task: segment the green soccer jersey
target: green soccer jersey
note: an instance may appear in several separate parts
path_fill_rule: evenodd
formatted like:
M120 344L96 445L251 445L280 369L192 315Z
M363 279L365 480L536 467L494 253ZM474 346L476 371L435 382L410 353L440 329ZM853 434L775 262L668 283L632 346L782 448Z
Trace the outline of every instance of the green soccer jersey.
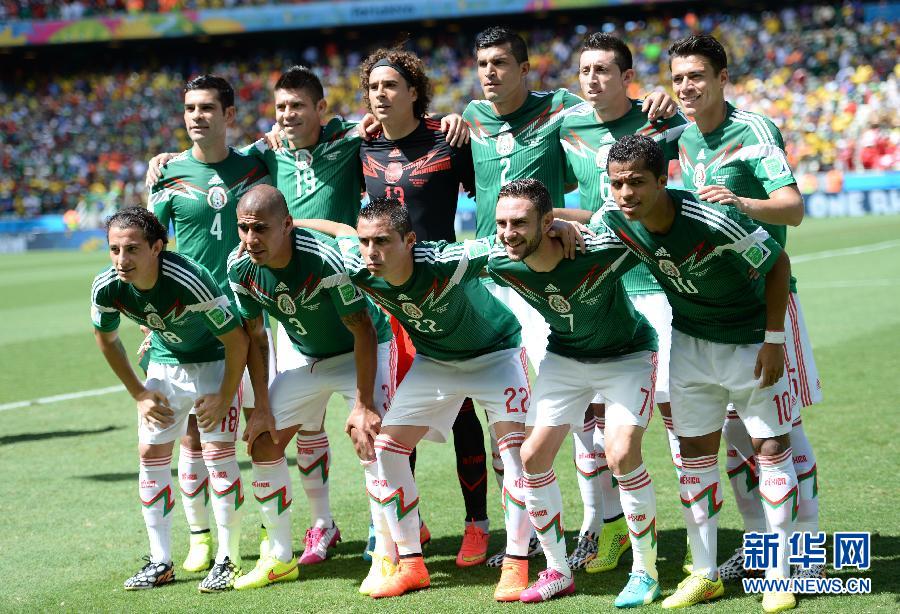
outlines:
M597 212L605 202L613 199L607 169L607 156L612 144L624 136L637 134L651 137L661 146L667 162L678 158L678 139L688 122L680 112L667 119L651 121L641 109L643 100L632 100L630 110L621 118L608 122L600 122L590 104L568 114L562 121L560 139L565 155L566 183L579 183L580 208ZM623 276L622 280L627 292L633 295L663 292L661 288L642 262Z
M177 252L189 256L207 268L224 290L231 295L227 280L226 263L229 254L239 243L236 212L237 203L250 188L261 183L270 183L266 168L258 160L229 148L229 155L220 162L209 164L198 161L188 149L168 162L159 181L151 188L149 199L150 208L164 226L174 225Z
M562 120L570 110L586 104L582 99L562 88L553 92L529 92L526 100L519 109L507 115L496 115L489 100L478 100L470 102L462 115L469 126L476 182L476 236L481 238L495 233L495 211L500 188L515 179L532 178L540 180L548 189L555 207L564 207L565 166L559 135Z
M310 149L292 149L285 147L275 151L270 150L263 138L242 150L264 162L277 187L285 197L291 215L298 219L325 219L355 226L360 205L361 193L364 188L359 152L361 139L356 130L357 122L346 122L338 118L332 118L321 130L318 143Z
M159 255L159 277L153 288L143 291L128 283L120 281L114 268L110 266L94 278L92 290L92 319L95 329L109 333L119 327L121 314L152 330L149 360L160 364L186 364L224 360L224 347L217 338L238 326L240 322L233 305L209 271L193 260L180 254L164 251Z
M237 258L237 248L228 258L228 275L241 316L246 319L254 319L265 311L281 323L296 348L306 356L322 359L350 352L354 350L354 337L341 320L342 317L368 309L380 343L388 341L393 337L388 321L384 314L352 285L344 267L335 240L315 231L294 228L292 258L283 270L255 265L246 253Z
M400 322L409 335L417 353L440 360L466 360L492 352L519 346L521 327L512 312L491 294L478 279L488 260L492 241L485 239L460 243L434 242L419 242L413 247L414 269L409 281L399 286L394 286L369 272L360 253L358 238L354 236L338 238L346 267L354 283Z
M639 221L628 221L615 204L604 206L604 220L609 228L645 263L664 289L673 311L673 328L691 336L713 342L735 344L759 343L763 341L766 323L765 284L764 277L775 263L782 250L780 244L755 222L733 208L699 201L693 193L668 189L675 208L675 220L666 234L650 233Z
M783 137L777 127L767 118L761 115L736 108L727 102L725 120L713 132L702 134L696 124L691 124L686 128L679 141L679 156L684 188L695 192L704 185L720 185L726 187L739 197L766 200L773 191L796 183L785 154ZM758 222L782 247L786 246L787 226ZM796 280L791 279L791 291L796 292Z
M502 247L494 248L487 269L498 284L510 286L544 317L550 328L547 351L576 359L594 359L620 356L642 350L657 350L657 340L655 332L644 316L635 311L620 282L621 274L635 264L638 260L615 236L599 227L593 227L598 236L585 238L587 253L577 255L574 260L564 259L550 272L535 272L524 262L510 260Z

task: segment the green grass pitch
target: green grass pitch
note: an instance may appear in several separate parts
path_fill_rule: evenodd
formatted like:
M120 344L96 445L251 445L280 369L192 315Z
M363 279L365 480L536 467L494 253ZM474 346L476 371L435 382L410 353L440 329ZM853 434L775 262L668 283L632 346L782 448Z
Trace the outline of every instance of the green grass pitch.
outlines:
M0 611L197 611L401 612L578 611L613 611L612 600L624 583L631 556L626 553L618 570L600 575L577 574L578 596L538 606L500 605L491 601L498 571L483 567L458 570L454 562L463 526L464 514L450 445L421 444L418 471L423 515L435 538L425 552L434 585L428 591L378 603L355 592L368 567L360 558L369 521L361 471L341 427L346 410L335 400L327 424L335 457L330 477L333 509L345 540L325 564L301 570L301 580L240 594L202 595L196 590L201 575L178 572L176 584L147 592L125 593L121 582L137 570L148 547L136 494L137 459L134 406L123 392L0 411L0 472L3 496L0 500ZM871 531L873 560L869 572L840 572L840 577L871 577L872 595L802 597L798 612L897 612L900 587L900 539L897 392L892 383L900 370L900 216L807 221L791 233L789 246L827 400L804 413L804 423L818 455L822 531L839 531ZM106 387L118 383L93 344L88 304L91 279L107 261L103 253L34 253L0 256L0 404ZM645 457L657 491L660 571L665 595L682 579L680 564L686 548L682 514L661 421L654 418L646 437ZM570 532L579 526L582 513L568 443L556 465L564 491L566 525ZM740 543L739 517L728 491L720 522L719 557L721 561ZM703 612L760 612L759 599L731 585L722 601L696 609ZM259 514L248 488L242 543L245 569L255 564ZM502 517L496 485L490 477L491 553L502 545ZM299 548L309 517L295 469L294 545ZM178 563L186 552L187 530L179 502L174 523L174 551ZM137 348L137 327L127 322L121 330L127 347ZM249 461L241 445L241 466L249 475ZM543 566L542 558L532 564L532 576Z

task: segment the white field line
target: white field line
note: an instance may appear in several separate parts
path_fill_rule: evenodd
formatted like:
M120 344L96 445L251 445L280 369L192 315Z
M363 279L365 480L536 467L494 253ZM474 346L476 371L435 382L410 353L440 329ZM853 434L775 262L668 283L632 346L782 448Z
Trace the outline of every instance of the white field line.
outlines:
M791 263L799 263L818 260L827 258L854 255L889 249L893 247L900 247L900 240L891 240L883 242L840 249L809 253L796 256L790 256Z
M125 390L123 385L117 385L108 387L63 394L16 402L8 403L0 405L0 411L4 411L23 408L50 404L63 401L109 394Z

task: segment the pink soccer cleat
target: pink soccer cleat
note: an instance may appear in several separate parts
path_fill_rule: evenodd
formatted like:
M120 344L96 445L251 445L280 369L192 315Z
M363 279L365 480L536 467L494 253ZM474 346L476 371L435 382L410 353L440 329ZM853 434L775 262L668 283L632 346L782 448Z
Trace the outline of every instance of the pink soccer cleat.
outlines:
M575 592L575 586L573 577L568 577L556 570L552 569L547 569L539 573L538 580L530 586L521 592L520 601L526 603L534 603L547 601L553 598L570 595Z
M305 538L305 549L298 561L300 565L311 565L321 563L325 561L328 555L328 550L336 545L341 539L341 535L339 529L333 523L331 528L312 527L307 530Z

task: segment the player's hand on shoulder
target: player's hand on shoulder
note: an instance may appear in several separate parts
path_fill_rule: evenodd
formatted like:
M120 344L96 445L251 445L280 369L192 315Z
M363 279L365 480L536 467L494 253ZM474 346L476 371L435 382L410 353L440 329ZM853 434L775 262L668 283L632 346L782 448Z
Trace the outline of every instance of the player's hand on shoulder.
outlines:
M707 202L732 206L742 212L746 212L744 203L741 198L734 194L731 190L724 186L716 185L705 185L698 188L697 193L700 198Z
M146 389L135 398L140 416L147 422L154 427L158 429L164 429L174 424L174 411L170 408L168 400L165 395L160 392Z
M169 161L178 154L168 152L155 155L148 163L148 167L145 179L145 185L149 188L151 188L159 181L163 174L163 170Z
M670 118L677 113L678 107L674 99L664 90L656 90L645 96L642 106L642 111L646 113L650 120L658 120Z
M361 139L368 141L375 137L380 132L382 127L380 122L371 113L367 113L357 125L357 132Z
M280 126L277 123L272 125L271 129L263 135L263 139L269 148L274 151L283 148L286 138Z
M206 432L212 431L225 415L228 408L228 404L224 398L217 393L213 393L200 396L195 402L194 406L199 428Z
M453 147L462 147L469 143L469 133L467 124L461 115L457 114L450 114L445 116L440 120L441 126L441 130L445 135L445 140Z
M252 454L253 446L259 436L268 432L274 444L279 444L274 418L268 405L262 405L258 398L256 406L253 410L247 420L242 440L247 443L247 453Z
M345 426L345 432L350 436L359 458L365 461L375 460L374 441L381 429L381 418L375 410L357 402L347 419Z
M574 259L577 251L581 251L582 254L586 253L586 245L584 236L595 236L594 232L584 224L556 219L555 218L548 232L548 236L559 239L562 244L564 251L564 256L569 259Z
M766 388L773 385L779 381L783 375L784 369L784 344L763 343L757 357L754 376L759 379L759 388Z

